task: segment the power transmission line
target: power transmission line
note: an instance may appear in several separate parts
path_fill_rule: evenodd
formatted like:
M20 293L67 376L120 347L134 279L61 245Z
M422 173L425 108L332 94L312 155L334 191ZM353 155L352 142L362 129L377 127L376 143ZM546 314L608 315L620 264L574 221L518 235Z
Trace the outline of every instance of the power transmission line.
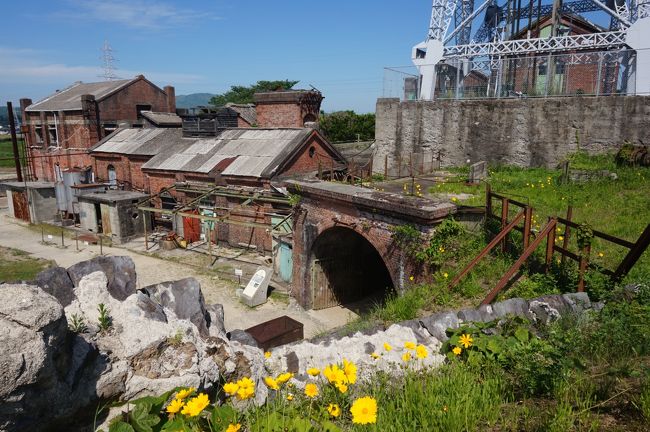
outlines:
M118 61L113 55L114 51L111 46L107 40L105 40L102 49L102 55L100 59L102 60L102 66L104 73L98 76L104 78L105 81L110 81L119 79L115 72L116 68L114 63Z

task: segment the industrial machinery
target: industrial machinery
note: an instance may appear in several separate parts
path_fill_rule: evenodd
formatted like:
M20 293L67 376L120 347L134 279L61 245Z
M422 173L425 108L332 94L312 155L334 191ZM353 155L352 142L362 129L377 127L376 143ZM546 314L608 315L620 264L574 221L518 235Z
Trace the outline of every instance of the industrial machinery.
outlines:
M416 83L405 83L405 88L417 88L416 99L430 100L436 98L442 85L438 76L443 65L457 75L447 82L456 88L455 97L462 97L463 80L474 71L486 78L488 90L484 96L490 97L508 95L505 91L520 95L540 90L540 86L522 89L514 85L507 89L503 89L503 74L516 75L518 68L544 65L542 72L557 70L562 73L562 69L555 64L552 56L563 55L562 64L595 64L594 71L598 83L594 88L595 94L650 94L650 0L486 0L477 5L482 0L433 0L431 18L426 39L412 48L412 60L419 72ZM565 24L568 19L589 27L590 31L569 32ZM535 62L519 63L516 67L511 59L534 58ZM542 22L549 28L543 33L539 27ZM544 92L548 93L549 84L544 84ZM544 56L549 57L542 62L536 60ZM634 83L634 89L627 88L628 83ZM553 84L551 76L546 82Z

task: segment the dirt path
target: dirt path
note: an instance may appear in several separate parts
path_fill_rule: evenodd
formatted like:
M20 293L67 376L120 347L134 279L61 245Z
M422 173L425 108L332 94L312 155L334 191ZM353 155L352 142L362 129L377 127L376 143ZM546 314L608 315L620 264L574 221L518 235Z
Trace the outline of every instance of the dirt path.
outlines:
M265 304L253 309L247 307L238 302L236 295L236 285L232 281L199 271L195 268L179 263L161 259L119 247L103 247L103 253L107 255L131 257L135 264L138 279L137 286L141 287L160 282L179 279L191 276L199 280L207 303L221 303L224 308L226 329L246 328L279 316L287 315L303 323L305 338L345 324L353 315L349 310L342 308L333 308L321 311L306 311L282 301L270 300ZM80 245L80 251L76 250L74 241L66 240L66 248L53 244L42 244L40 234L5 214L6 210L2 209L0 213L0 245L25 251L36 257L55 261L59 266L68 267L78 262L90 259L99 255L99 245ZM51 242L60 242L60 239L52 238Z

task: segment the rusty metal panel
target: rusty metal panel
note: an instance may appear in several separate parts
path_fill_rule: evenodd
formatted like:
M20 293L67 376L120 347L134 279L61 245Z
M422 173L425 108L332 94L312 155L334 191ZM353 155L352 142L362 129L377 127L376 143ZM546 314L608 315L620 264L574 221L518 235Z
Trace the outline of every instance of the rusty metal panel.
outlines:
M196 218L187 217L183 217L183 228L184 238L190 243L198 242L200 240L201 228L201 223L200 219ZM198 210L191 210L193 211L188 211L188 213L198 214Z
M252 327L245 330L255 339L260 347L265 351L278 346L301 340L303 339L303 324L287 316L283 316L270 320Z
M14 212L14 216L19 219L30 222L29 208L28 204L27 195L26 191L21 192L14 190L12 193L12 197Z
M100 204L100 208L102 224L102 228L103 234L107 235L111 235L112 234L110 218L109 212L110 208L107 204Z
M334 260L314 260L311 270L312 302L312 309L322 309L339 305L340 301L336 296L327 276Z

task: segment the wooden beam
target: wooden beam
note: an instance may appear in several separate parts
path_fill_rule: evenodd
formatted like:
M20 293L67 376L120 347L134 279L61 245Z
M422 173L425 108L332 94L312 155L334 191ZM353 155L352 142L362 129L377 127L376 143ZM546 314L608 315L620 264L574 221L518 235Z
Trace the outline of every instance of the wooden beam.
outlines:
M625 277L630 270L636 263L650 244L650 224L648 224L634 245L615 271L613 277L614 280L619 281L624 277Z

